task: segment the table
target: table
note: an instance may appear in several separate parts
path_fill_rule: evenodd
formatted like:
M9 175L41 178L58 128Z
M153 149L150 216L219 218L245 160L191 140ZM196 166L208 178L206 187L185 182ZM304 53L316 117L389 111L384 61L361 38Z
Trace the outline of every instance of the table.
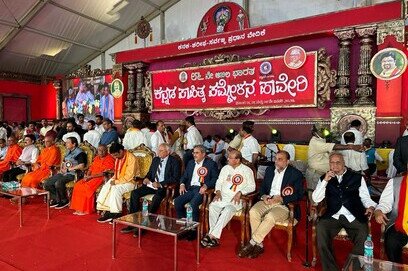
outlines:
M401 271L408 270L408 265L405 265L387 261L376 259L374 259L372 266L365 264L364 259L364 257L359 255L350 254L343 268L344 271L358 271L362 270L377 271Z
M19 201L20 226L21 228L23 224L23 219L22 202L23 198L31 197L36 196L46 196L47 216L48 221L50 217L49 207L49 203L50 195L49 191L44 190L35 188L23 187L24 188L20 188L13 190L6 190L2 188L0 188L0 194L6 195L8 196L17 197Z
M177 270L177 250L178 236L186 231L195 229L197 232L197 249L196 260L199 265L199 256L200 242L199 227L200 223L194 222L187 226L185 221L178 219L173 218L162 215L152 214L148 214L148 216L142 216L141 212L137 212L113 220L112 235L112 258L115 259L116 245L116 224L122 224L135 227L138 229L138 247L141 248L141 229L155 232L174 237L174 270Z

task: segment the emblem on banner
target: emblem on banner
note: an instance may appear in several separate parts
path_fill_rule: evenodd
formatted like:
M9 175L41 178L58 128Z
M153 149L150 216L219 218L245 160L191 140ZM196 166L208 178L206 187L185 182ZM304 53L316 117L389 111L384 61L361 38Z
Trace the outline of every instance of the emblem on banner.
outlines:
M293 187L289 186L285 187L282 191L282 195L285 196L289 196L293 194L294 192L294 191Z
M198 167L197 173L199 177L200 181L200 183L203 183L204 181L205 176L208 174L208 169L204 167L200 167L199 169Z
M268 75L272 70L272 66L270 62L266 61L264 62L262 62L260 66L260 73L264 75Z
M180 71L179 78L180 82L184 83L188 80L188 76L187 72L183 71L181 73Z
M232 177L232 186L229 188L235 192L238 185L240 185L243 181L243 176L239 174L237 174Z
M286 50L286 51L284 55L284 62L287 67L291 69L298 69L303 66L306 60L306 53L304 49L302 47L298 46L293 46Z

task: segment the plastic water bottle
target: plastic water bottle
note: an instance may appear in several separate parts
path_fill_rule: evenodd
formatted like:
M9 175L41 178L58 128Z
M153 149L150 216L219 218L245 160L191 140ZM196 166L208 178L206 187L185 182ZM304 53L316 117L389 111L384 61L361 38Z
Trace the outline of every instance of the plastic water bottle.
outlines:
M148 203L147 199L145 199L143 200L142 209L142 216L147 217L148 215Z
M371 265L373 262L373 252L374 246L371 235L368 235L366 240L364 243L364 262L369 265Z
M187 204L186 211L186 221L187 225L191 224L193 221L192 215L193 211L192 208L190 204Z

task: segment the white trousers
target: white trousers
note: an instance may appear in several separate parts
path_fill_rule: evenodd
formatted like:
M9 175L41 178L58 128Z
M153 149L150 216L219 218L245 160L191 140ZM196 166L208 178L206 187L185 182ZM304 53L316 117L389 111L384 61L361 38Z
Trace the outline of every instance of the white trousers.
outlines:
M209 227L210 225L209 234L210 234L218 239L220 238L223 229L237 212L242 209L242 204L234 204L228 201L213 201L209 206Z
M97 210L108 211L112 213L122 213L123 198L123 194L127 192L132 191L136 186L132 183L128 183L112 185L110 180L104 184L98 196L97 201Z

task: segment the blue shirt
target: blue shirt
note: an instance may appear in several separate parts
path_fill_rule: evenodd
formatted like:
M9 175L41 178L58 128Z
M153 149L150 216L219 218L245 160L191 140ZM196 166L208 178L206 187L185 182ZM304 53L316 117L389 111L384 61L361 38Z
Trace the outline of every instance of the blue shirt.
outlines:
M105 131L102 135L100 140L100 144L103 144L108 145L113 142L118 142L118 133L113 129L109 131Z

